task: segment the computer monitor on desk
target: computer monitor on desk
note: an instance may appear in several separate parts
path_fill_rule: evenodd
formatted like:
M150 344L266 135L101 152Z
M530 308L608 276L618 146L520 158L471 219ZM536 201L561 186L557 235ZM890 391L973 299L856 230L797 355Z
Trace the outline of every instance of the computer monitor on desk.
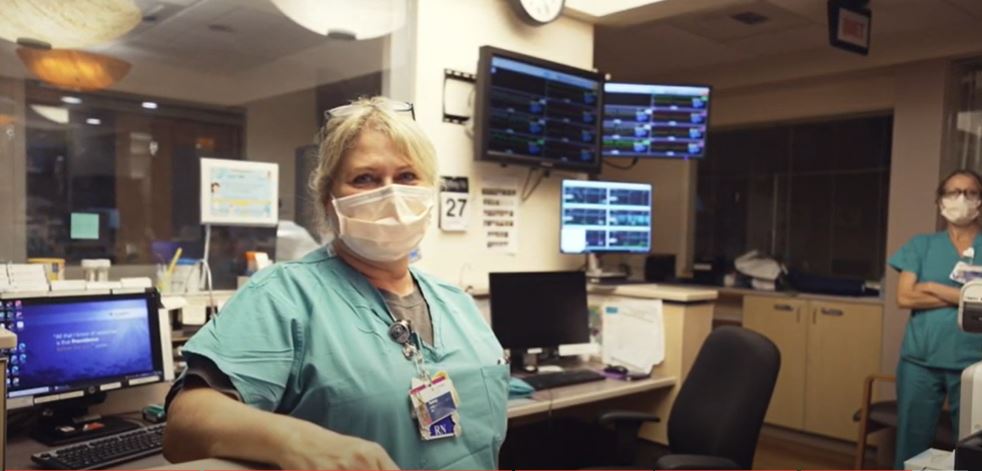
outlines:
M2 321L5 327L18 336L17 347L3 352L8 358L7 385L8 409L36 407L47 409L33 435L39 440L49 444L61 444L119 432L137 426L128 422L105 418L99 419L98 426L83 427L76 418L86 415L86 408L102 401L108 391L164 381L165 375L158 314L159 298L154 289L143 293L60 297L0 297Z
M513 356L512 364L518 367L524 365L519 355L529 350L544 348L556 348L562 345L590 342L590 337L585 274L579 270L558 272L536 272L490 273L489 279L492 328L504 348L510 349Z
M587 276L593 279L623 276L623 274L601 272L597 255L605 253L634 253L645 254L650 251L651 231L652 223L651 219L652 185L647 183L575 180L563 180L562 185L560 247L562 252L568 254L586 254L588 258Z

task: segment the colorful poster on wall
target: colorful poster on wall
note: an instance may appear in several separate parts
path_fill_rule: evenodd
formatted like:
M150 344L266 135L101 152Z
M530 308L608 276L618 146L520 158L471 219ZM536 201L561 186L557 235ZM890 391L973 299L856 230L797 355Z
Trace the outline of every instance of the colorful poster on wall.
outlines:
M518 253L518 214L520 203L518 191L518 178L510 176L484 176L482 183L481 195L482 211L482 224L485 236L486 247L490 252L513 254Z
M275 226L278 221L278 164L263 162L201 158L201 224L264 226Z

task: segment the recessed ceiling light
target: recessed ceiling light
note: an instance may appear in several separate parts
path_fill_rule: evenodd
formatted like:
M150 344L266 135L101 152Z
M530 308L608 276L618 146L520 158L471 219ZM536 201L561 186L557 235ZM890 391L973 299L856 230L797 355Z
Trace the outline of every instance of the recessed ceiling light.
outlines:
M101 120L97 118L87 118L86 121L87 124L92 125L99 125L101 124Z
M158 104L156 102L146 101L142 103L142 107L146 109L156 109L158 108Z
M74 96L62 96L61 99L62 102L68 104L81 104L82 102L83 101L79 98Z

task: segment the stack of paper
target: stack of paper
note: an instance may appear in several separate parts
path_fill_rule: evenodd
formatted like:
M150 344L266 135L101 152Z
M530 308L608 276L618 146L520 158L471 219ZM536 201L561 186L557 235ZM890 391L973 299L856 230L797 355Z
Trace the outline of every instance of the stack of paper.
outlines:
M47 277L44 270L44 266L40 264L2 264L0 268L0 290L7 291L23 291L21 292L49 291L49 285Z
M665 355L664 327L662 310L663 305L661 300L645 300L624 298L602 305L603 319L602 341L604 363L627 367L629 371L650 372L654 366L663 362Z

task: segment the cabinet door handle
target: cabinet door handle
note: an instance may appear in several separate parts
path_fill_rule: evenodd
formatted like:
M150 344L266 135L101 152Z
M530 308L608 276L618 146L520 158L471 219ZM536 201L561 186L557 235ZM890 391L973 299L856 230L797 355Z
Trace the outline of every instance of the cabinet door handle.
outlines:
M821 314L830 316L834 316L838 317L844 315L843 311L841 309L829 308L822 308L821 310Z
M801 319L800 320L801 314L800 310L801 311L800 307L799 307L795 309L796 315L796 323L800 323Z
M791 305L787 304L774 304L773 308L778 311L782 311L789 312L794 310L794 309Z
M817 309L813 309L812 312L812 323L815 324L817 319Z

